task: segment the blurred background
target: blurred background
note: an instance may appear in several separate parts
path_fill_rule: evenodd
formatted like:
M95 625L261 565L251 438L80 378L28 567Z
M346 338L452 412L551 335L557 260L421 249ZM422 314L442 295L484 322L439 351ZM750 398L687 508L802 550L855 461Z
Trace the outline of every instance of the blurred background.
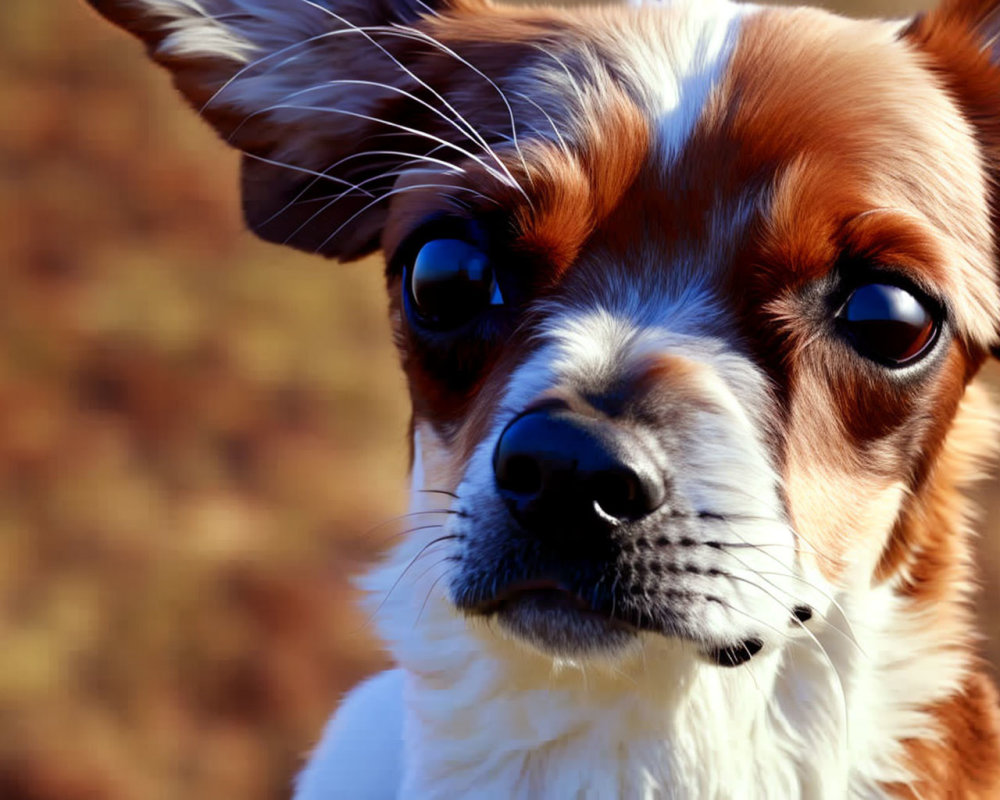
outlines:
M342 692L384 662L365 617L355 610L349 578L371 561L401 525L372 528L403 510L407 402L387 330L380 262L340 266L259 242L242 229L237 192L237 160L172 92L166 74L147 63L139 45L94 16L80 0L4 0L0 9L0 638L0 799L15 800L272 800L288 797L290 781ZM981 549L984 623L994 664L1000 662L997 581L1000 570L1000 482L990 481L979 498L987 512ZM913 3L827 3L856 14L909 13Z

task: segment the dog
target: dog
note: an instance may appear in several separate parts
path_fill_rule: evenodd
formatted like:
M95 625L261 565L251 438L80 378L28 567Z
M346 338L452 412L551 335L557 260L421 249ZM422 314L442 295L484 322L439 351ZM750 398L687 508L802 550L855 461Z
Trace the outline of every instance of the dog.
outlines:
M298 800L341 798L1000 798L1000 717L996 693L976 656L966 488L990 456L999 429L975 376L1000 341L997 239L1000 205L1000 1L950 0L911 20L853 21L822 11L691 0L574 8L507 6L480 0L88 0L99 12L140 37L192 104L243 157L245 219L261 237L343 261L384 250L391 319L413 403L411 531L365 582L375 622L398 666L353 690L335 715L295 788Z

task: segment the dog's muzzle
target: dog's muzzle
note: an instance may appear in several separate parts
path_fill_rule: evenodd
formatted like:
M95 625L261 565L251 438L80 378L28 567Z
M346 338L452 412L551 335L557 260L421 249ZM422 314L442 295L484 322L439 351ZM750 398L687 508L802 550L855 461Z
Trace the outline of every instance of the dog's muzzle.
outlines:
M659 419L648 425L633 415L612 417L583 403L552 402L532 408L509 423L498 438L492 460L494 497L499 507L477 530L451 591L456 607L473 617L494 619L504 630L546 652L568 656L619 649L643 632L694 641L702 652L720 665L735 666L754 657L763 645L755 635L710 624L733 607L732 585L741 581L730 570L742 560L725 554L727 527L725 519L690 506L681 493L670 453L677 451L676 431Z

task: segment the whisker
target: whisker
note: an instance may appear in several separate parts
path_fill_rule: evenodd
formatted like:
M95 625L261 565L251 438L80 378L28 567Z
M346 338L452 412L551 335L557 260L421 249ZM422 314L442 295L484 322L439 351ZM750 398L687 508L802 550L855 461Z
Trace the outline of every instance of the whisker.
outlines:
M430 133L395 122L346 109L323 106L278 103L267 107L251 112L229 136L228 140L232 145L232 138L254 117L279 110L311 111L321 113L337 114L385 125L421 138L427 139L454 150L479 165L489 174L503 184L518 189L527 197L523 190L503 174L489 165L476 155L461 146L443 139ZM308 173L325 177L320 173L310 171Z
M439 582L446 577L445 573L441 573L434 581L429 588L414 624L415 628L419 623L422 615L431 597ZM453 559L455 557L446 557L433 566L436 567L443 563Z
M458 165L431 157L430 153L439 151L440 145L425 155L421 155L399 151L387 150L364 151L346 156L324 169L322 175L327 176L331 172L350 161L371 156L395 156L412 159L402 163L400 168L427 161L455 171L459 173L466 173L465 169ZM304 187L292 200L266 220L260 225L266 225L279 217L295 205L314 187L320 182L321 178L316 178ZM351 186L355 190L368 183L371 179L367 179ZM371 197L375 196L369 192L363 192ZM376 178L382 178L386 176L381 174Z
M234 83L244 78L247 73L266 62L278 57L287 52L313 44L321 40L354 32L349 30L339 29L340 30L327 31L293 43L267 54L244 66L220 86L199 109L198 113L204 115L205 111ZM267 72L271 72L298 58L300 54L296 55L270 67Z
M382 540L378 543L383 545L396 540L422 531L435 529L444 527L445 523L438 523L419 526L412 528L393 534Z
M836 607L850 628L850 619L844 610L833 596L816 586L811 582L787 572L787 566L776 557L766 550L772 548L781 548L790 549L799 552L799 548L795 545L788 545L776 543L764 543L758 544L751 542L730 527L730 532L740 540L741 545L735 545L721 542L723 551L734 549L759 549L761 553L769 558L782 568L782 572L769 574L782 575L802 581ZM734 554L729 551L728 555L741 563L748 570L758 574L767 574L748 566ZM850 637L854 644L860 648L852 628ZM826 558L822 554L816 553L817 558Z
M457 187L443 186L439 184L418 184L391 190L365 206L350 217L336 229L316 248L316 252L320 252L342 231L353 221L375 206L391 197L412 191L432 189L441 189L448 192L459 191L470 193L488 202L495 202L494 200L479 192L468 187Z
M788 525L798 539L809 547L802 550L813 555L827 559L831 564L839 566L839 561L825 554L812 542L798 530L793 528L787 521L766 517L757 517L745 515L720 514L716 515L709 513L704 518L709 519L713 518L752 521L772 521L784 525ZM739 487L728 484L723 484L716 482L705 482L709 486L713 486L727 492L735 492L755 502L760 501L757 496Z
M359 188L392 178L396 178L405 175L417 175L421 174L434 175L440 175L440 170L428 168L418 168L414 165L421 163L417 160L410 162L405 162L399 165L399 169L382 172L360 181L355 188ZM302 199L300 198L288 204L282 213L294 206L301 206L311 203L344 199L353 195L353 190L346 190L341 192ZM323 208L315 215L306 221L292 234L290 238L307 225L327 207ZM381 197L365 191L364 194L374 199Z
M530 174L524 154L518 142L516 118L511 103L503 91L495 81L456 52L425 32L409 26L397 25L391 26L394 30L411 34L446 53L481 77L494 89L506 107L510 122L514 146L526 175L530 179ZM532 206L531 200L521 188L522 193L530 206Z
M724 542L714 541L709 544L718 549L781 549L790 550L796 553L808 552L810 551L804 551L795 544L779 543L752 543L744 539L739 542Z
M436 108L399 87L373 82L344 80L328 82L293 93L292 96L339 83L353 83L370 84L381 88L399 92L425 106L451 124L465 137L479 146L497 162L514 188L520 188L506 166L473 126L437 92L417 76L368 34L375 32L391 35L400 35L393 27L379 26L357 26L329 9L308 0L300 0L346 26L335 31L327 31L291 44L265 55L242 68L219 87L198 110L202 116L214 101L235 82L244 78L248 72L283 54L309 45L325 39L348 34L360 34L392 60L402 70L434 95L454 114L456 119L452 119ZM421 36L416 29L400 27L415 34L401 37L431 42L440 48L444 47L430 36ZM302 54L297 54L269 67L268 72L272 72L299 58ZM245 118L229 136L229 141L245 125ZM455 120L465 125L468 130L463 130ZM220 15L211 19L221 19L226 15Z
M306 201L298 200L286 205L281 213L284 213L295 205L304 205L308 203L325 203L321 207L306 219L284 239L284 243L288 243L309 225L338 202L352 195L351 189L334 195L327 195L311 198ZM358 189L363 186L406 174L415 174L421 172L425 172L436 175L438 171L410 169L405 168L377 174L370 177L357 184ZM358 216L379 203L386 197L385 193L376 196L368 192L364 192L367 196L372 197L373 201L359 212ZM320 245L320 250L332 239L332 235ZM454 187L458 190L473 191L462 187ZM353 216L348 222L353 221ZM334 233L338 233L339 229Z
M817 647L836 679L841 709L844 734L840 742L842 748L841 755L842 760L849 751L850 737L848 703L843 679L838 668L829 653L820 641L803 623L799 622L799 626ZM784 639L789 639L788 635L748 613L720 599L721 603L732 610L742 614L752 620L757 624L762 625L774 631ZM767 593L763 588L758 586L758 590Z
M393 593L412 567L425 555L429 548L443 542L461 538L453 534L438 537L425 544L415 556L410 560L406 566L397 577L379 604L369 617L367 622L370 625L381 611Z
M407 512L387 519L380 522L365 531L364 536L369 536L385 527L414 517L435 514L457 514L458 512L449 508L444 508L440 509L425 509Z
M839 611L847 626L847 633L832 623L826 615L820 614L828 625L847 639L867 660L868 656L861 646L848 616L838 601L832 596L810 582L791 573L786 574L787 566L772 554L768 552L767 548L779 548L791 549L799 553L799 548L794 545L785 545L772 543L756 544L748 541L730 526L730 532L742 541L742 547L758 550L782 568L782 572L777 574L803 581L832 604ZM726 554L740 563L747 569L756 574L764 574L750 567L731 551ZM738 548L740 545L723 544L723 552ZM813 553L818 558L829 558L819 553ZM770 584L780 589L774 582L764 578ZM837 564L833 559L829 559L832 563Z
M499 157L490 147L474 126L465 119L443 96L406 66L388 50L369 34L374 33L399 36L427 42L449 53L449 50L432 37L412 27L399 25L383 26L359 27L337 14L328 10L329 15L363 36L374 46L382 52L405 73L434 96L449 111L468 128L466 137L480 145L494 160L510 181L514 188L518 188L530 204L530 199L514 178L507 167ZM455 53L451 52L452 56L478 73L499 91L498 87L485 75ZM513 111L501 93L510 113L512 125L514 124ZM301 0L312 5L311 0Z
M436 10L430 6L423 0L415 0L416 3L425 9L426 12L431 16L435 17L440 18L440 14Z
M736 531L733 522L770 522L783 526L787 526L786 522L775 518L729 515L722 515L714 514L699 514L700 519L720 522L726 525L730 532L740 540L745 546L753 548L784 548L793 550L798 553L806 552L815 557L826 561L833 566L839 566L840 562L836 559L817 551L807 542L808 547L804 549L797 544L790 544L770 543L758 544L750 542ZM795 536L799 538L797 531L789 528ZM727 543L721 543L725 546L737 546Z
M819 615L830 628L842 636L853 645L864 658L870 661L870 657L858 641L849 617L840 603L831 595L818 587L806 578L790 573L762 571L746 567L752 572L763 577L771 576L788 578L803 583L829 601L840 613L848 628L846 632L838 626L833 624L830 620L829 616L821 613ZM734 555L730 554L734 558L738 558Z
M342 184L347 187L346 191L351 191L356 190L358 186L348 181L331 176L306 168L284 162L271 159L252 153L245 151L241 151L246 157L256 161L280 168L286 169L290 171L312 176L318 179L327 180ZM369 196L375 196L370 193L365 192Z
M748 584L766 594L779 605L788 610L790 617L798 621L794 614L794 608L790 607L750 579L727 572L725 577ZM791 598L793 602L797 599L795 595L769 579L765 575L783 575L779 573L766 573L758 571L747 565L735 556L731 554L729 555L734 558L752 574L763 578L767 584ZM830 629L836 631L855 647L866 658L868 657L854 636L853 631L849 634L838 627L824 614L817 612L826 623ZM788 574L782 577L795 578L796 576ZM804 581L809 587L814 588L808 581ZM831 597L831 602L836 603Z
M397 93L424 107L442 119L457 130L463 136L482 148L490 155L498 159L481 135L476 130L476 138L471 137L468 132L461 127L456 120L443 113L442 111L426 101L403 88L381 82L359 79L337 79L324 82L296 91L284 96L279 102L283 103L300 96L316 91L337 86L364 86L377 88ZM468 126L464 119L460 119Z
M458 494L454 492L440 489L423 488L415 491L420 493L439 494L445 495L451 497L455 499L460 499Z

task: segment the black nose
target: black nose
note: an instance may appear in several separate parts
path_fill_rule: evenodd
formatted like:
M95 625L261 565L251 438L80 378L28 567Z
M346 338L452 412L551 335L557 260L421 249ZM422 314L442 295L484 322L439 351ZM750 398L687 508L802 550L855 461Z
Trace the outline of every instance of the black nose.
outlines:
M622 521L636 520L649 514L663 503L666 491L663 474L648 447L634 434L612 421L595 419L561 408L529 412L514 420L501 435L494 456L494 469L497 486L512 514L527 531L538 533L571 529L581 526L608 528Z

